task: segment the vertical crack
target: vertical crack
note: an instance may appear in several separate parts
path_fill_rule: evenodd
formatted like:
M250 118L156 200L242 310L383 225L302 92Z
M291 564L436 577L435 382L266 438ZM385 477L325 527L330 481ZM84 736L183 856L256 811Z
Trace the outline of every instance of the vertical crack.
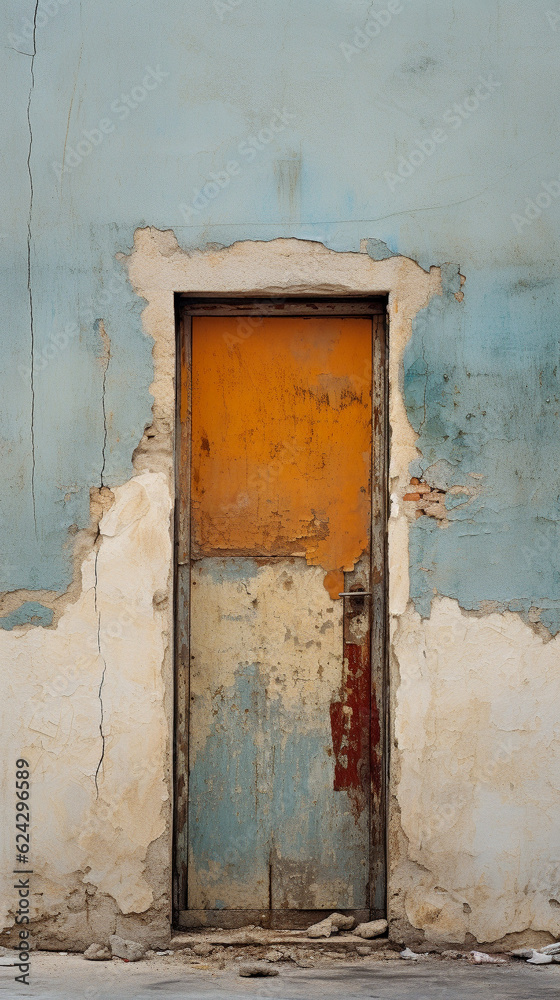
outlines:
M31 397L31 447L32 455L31 488L34 526L36 538L37 532L35 486L35 433L34 429L35 409L34 362L34 324L33 301L31 282L31 233L34 189L31 162L33 138L30 109L35 82L34 71L34 63L36 52L36 34L39 0L36 0L35 4L33 22L33 46L31 55L30 70L31 81L27 105L27 118L29 137L27 165L30 193L27 227L27 279L30 315L30 343L31 365L30 381Z
M106 741L104 730L104 717L103 690L107 667L107 663L102 651L101 634L101 613L98 603L98 561L101 542L99 527L94 567L94 606L97 619L97 643L98 653L103 666L98 692L100 711L99 731L101 740L101 754L96 768L95 777L96 798L99 798L99 774L103 764ZM100 489L104 488L104 477L106 461L106 448L108 435L106 405L106 387L107 373L111 357L111 344L102 319L98 319L96 323L97 330L102 340L103 348L101 359L103 373L101 402L103 418L103 439L101 459Z
M104 721L103 690L107 666L105 658L103 655L101 645L101 614L98 604L98 568L99 546L96 552L94 567L94 605L97 618L97 643L98 653L103 665L102 673L98 691L98 697L100 705L100 716L99 729L101 741L101 754L97 766L94 779L96 791L96 798L99 798L99 788L98 781L99 773L103 763L105 752L105 736L103 726Z

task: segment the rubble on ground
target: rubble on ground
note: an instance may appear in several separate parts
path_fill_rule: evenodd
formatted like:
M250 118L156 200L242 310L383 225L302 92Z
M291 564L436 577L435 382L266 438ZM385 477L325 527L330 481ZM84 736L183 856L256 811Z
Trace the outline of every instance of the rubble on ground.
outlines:
M310 926L307 931L307 936L313 939L330 937L332 933L338 933L338 927L332 923L330 916L321 921Z
M548 964L552 964L553 959L551 955L543 954L537 951L534 951L532 956L527 960L528 964L541 965Z
M141 960L146 954L146 947L138 942L124 939L116 934L109 937L109 943L113 957L117 957L129 962L133 962Z
M244 977L260 977L279 976L279 970L265 961L257 962L246 962L240 965L238 972L239 976Z
M340 930L350 931L354 927L355 921L354 917L350 915L345 915L335 912L330 915L329 919L331 922L332 926Z
M509 953L514 958L525 961L529 964L539 966L556 963L560 964L560 942L555 942L539 949L529 948L518 948Z
M416 953L407 947L402 951L400 953L400 958L404 960L413 961L419 961L424 960L429 956L417 953Z
M356 935L365 939L372 939L384 935L388 929L388 924L386 920L380 919L367 922L360 923L354 932Z
M95 942L83 954L88 961L107 961L111 960L138 961L143 958L182 963L193 968L234 968L241 975L240 969L249 966L262 971L243 971L244 976L277 975L282 963L289 963L301 969L309 969L347 962L362 963L395 961L401 959L411 962L426 961L464 960L474 965L502 966L508 962L522 961L538 967L560 964L560 940L541 947L519 947L501 954L496 945L488 952L440 946L427 941L415 942L405 948L383 938L387 931L387 921L379 920L365 922L355 927L355 918L335 912L307 929L282 931L250 926L232 930L206 929L172 936L171 947L149 950L140 943L112 935L108 944ZM10 949L0 948L0 965L11 965L18 956Z
M97 943L92 943L84 952L84 958L90 961L110 961L112 958L112 953L109 947L105 945Z
M475 950L470 952L470 955L474 964L505 964L505 959L497 956Z

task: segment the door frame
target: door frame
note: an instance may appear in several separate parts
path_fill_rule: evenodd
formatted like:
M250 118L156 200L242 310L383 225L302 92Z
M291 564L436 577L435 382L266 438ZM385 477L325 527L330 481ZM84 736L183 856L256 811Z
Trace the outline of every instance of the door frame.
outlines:
M191 455L191 352L193 316L291 316L372 317L372 427L371 566L372 613L371 646L371 732L377 736L377 755L372 754L371 771L369 869L370 906L363 918L385 918L387 911L387 839L389 771L388 563L387 548L389 426L388 407L388 296L365 294L346 297L322 296L191 296L185 293L175 293L176 350L175 505L174 543L174 668L173 811L173 925L179 927L192 926L186 909L187 887L190 668L190 479ZM304 926L325 915L322 911L279 911L283 916L274 921L275 911L267 911L270 917L253 910L230 911L222 910L216 915L221 927L260 922L263 926ZM189 469L189 475L180 477L184 469Z

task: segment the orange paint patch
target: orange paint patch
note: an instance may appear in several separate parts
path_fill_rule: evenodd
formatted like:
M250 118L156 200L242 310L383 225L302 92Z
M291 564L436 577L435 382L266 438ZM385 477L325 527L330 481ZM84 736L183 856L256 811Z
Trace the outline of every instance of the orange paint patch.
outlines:
M333 597L343 589L342 570L350 571L363 551L369 547L371 483L371 444L372 422L371 381L363 372L371 372L372 328L369 318L267 317L253 321L250 334L238 332L246 317L194 317L192 323L192 555L306 556L308 564L322 566L329 575L327 588Z
M326 573L323 583L330 596L333 600L340 599L339 595L344 589L344 574L342 571L334 570Z

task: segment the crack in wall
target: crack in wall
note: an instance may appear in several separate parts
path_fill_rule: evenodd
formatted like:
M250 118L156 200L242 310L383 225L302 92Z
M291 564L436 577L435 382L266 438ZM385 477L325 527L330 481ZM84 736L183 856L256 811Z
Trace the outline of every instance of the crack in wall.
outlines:
M100 706L100 715L99 730L101 741L101 753L96 769L94 778L96 791L96 798L99 798L99 774L102 767L105 754L106 740L103 725L104 719L103 689L107 667L107 663L102 650L101 641L101 612L98 606L98 561L101 542L101 534L98 526L94 567L94 603L97 620L97 644L98 654L103 664L103 668L98 691L98 698ZM96 326L103 344L103 352L101 359L103 373L101 402L103 418L103 439L101 459L100 484L100 490L105 488L104 477L106 462L106 450L108 434L106 404L106 386L107 374L111 358L111 344L102 319L97 319Z
M96 769L94 779L96 791L96 798L99 798L99 786L98 781L105 754L105 747L106 741L103 727L104 719L104 709L102 692L105 680L107 665L101 646L101 614L98 604L98 561L100 546L100 533L99 531L98 542L98 546L95 557L94 570L94 605L97 618L97 647L99 656L102 660L103 666L98 692L98 698L100 705L100 715L99 730L101 741L101 754Z
M29 208L27 226L27 279L30 315L30 349L31 359L30 378L31 400L31 447L32 455L31 488L33 515L36 538L37 532L35 486L35 436L34 429L35 407L34 364L34 324L33 301L31 282L31 243L32 235L31 230L34 192L31 159L33 143L33 135L30 112L32 96L35 84L34 69L34 62L36 54L36 34L39 0L36 0L35 4L33 22L33 47L31 55L30 70L31 81L27 105L27 118L29 137L27 163L30 191Z

